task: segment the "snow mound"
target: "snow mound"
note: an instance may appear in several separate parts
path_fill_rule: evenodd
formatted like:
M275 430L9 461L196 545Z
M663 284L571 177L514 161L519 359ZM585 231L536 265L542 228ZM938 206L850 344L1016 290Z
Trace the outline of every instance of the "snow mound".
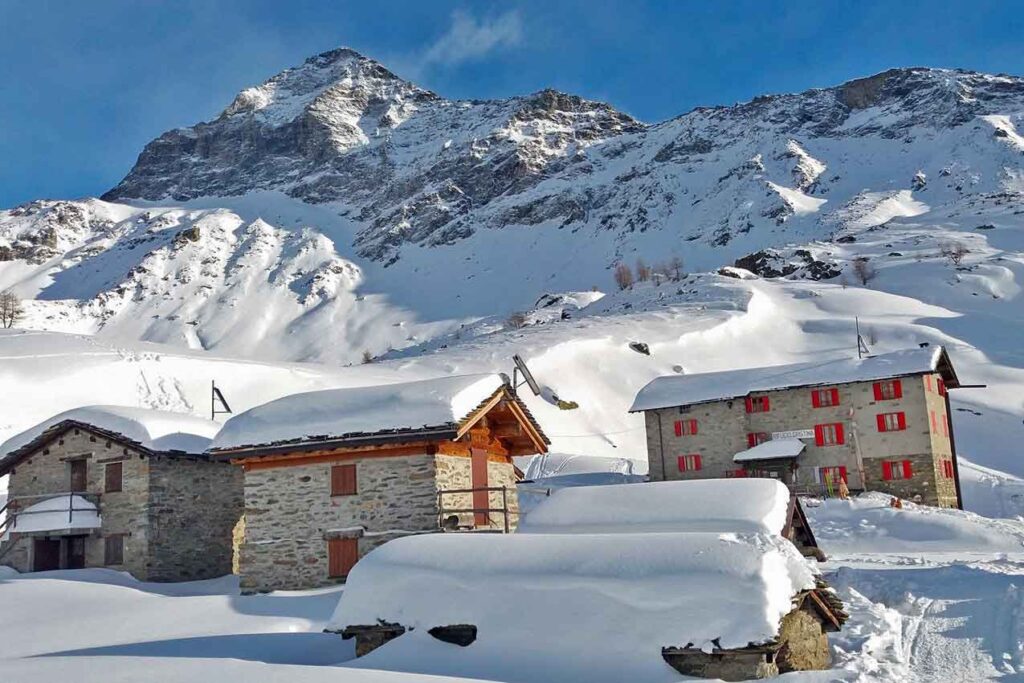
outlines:
M425 630L439 625L476 624L481 642L500 640L510 647L553 648L569 658L596 651L657 656L661 646L693 644L708 648L716 638L724 649L766 642L775 637L781 618L791 610L791 598L800 591L814 587L815 575L790 542L770 534L685 533L681 534L487 535L438 535L400 538L372 551L356 565L328 628L375 624L382 620Z
M505 383L499 374L475 374L377 386L336 389L294 394L251 409L229 420L215 437L212 448L225 449L326 437L340 437L400 430L453 427Z
M93 426L108 431L118 433L152 451L177 451L200 453L204 451L220 427L218 423L188 414L121 406L87 406L62 412L7 440L0 447L0 465L6 457L36 439L49 429L65 421L73 421Z
M848 500L828 499L817 505L806 504L804 508L819 543L828 548L831 555L854 555L864 553L895 553L900 554L977 552L1018 553L1024 551L1024 521L986 518L971 512L922 506L904 500L902 510L889 507L890 495L870 492Z
M746 396L751 393L793 387L870 381L935 371L943 352L942 346L897 351L859 359L853 358L834 359L827 361L684 375L665 376L653 379L637 395L629 412L642 411Z
M70 529L96 529L101 527L101 519L96 505L78 495L61 495L38 502L20 511L12 526L5 532L4 539L11 532L24 533Z
M780 534L786 522L790 495L787 487L774 479L714 479L691 481L673 481L566 488L556 491L527 514L520 522L518 533L538 534L567 533L730 532Z

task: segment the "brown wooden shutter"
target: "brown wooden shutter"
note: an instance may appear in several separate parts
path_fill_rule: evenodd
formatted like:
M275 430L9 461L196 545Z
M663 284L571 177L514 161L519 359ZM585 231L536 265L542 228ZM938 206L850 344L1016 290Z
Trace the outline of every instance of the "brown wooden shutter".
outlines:
M359 559L358 546L358 538L334 538L328 540L328 552L329 578L335 578L346 577Z
M357 473L355 464L350 464L346 465L337 465L332 467L331 472L331 496L352 495L357 494Z
M122 491L123 469L121 462L105 464L105 492L108 493Z
M105 554L104 561L104 565L118 565L123 564L124 542L124 536L120 534L105 536L104 543Z

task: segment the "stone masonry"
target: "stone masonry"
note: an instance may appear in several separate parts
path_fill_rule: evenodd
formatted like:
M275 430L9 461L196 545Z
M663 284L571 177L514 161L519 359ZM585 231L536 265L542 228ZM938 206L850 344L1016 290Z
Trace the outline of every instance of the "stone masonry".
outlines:
M769 397L770 411L747 413L743 398L646 411L647 441L651 480L736 476L741 467L733 461L733 455L748 448L748 434L809 430L820 424L842 423L846 437L843 445L817 446L813 439L803 439L807 447L797 460L796 484L801 485L815 484L815 468L846 466L848 483L852 490L880 490L911 499L918 495L925 504L956 506L955 481L945 474L943 462L952 460L952 449L945 397L937 391L939 375L923 375L901 378L903 393L900 399L875 401L872 382L838 384L839 405L813 408L810 387L797 387L756 394ZM884 480L882 462L911 460L913 476L908 480ZM906 430L878 432L876 417L879 413L905 412ZM702 470L680 472L676 458L688 454L701 454ZM675 436L675 420L697 419L698 434Z
M219 576L231 572L231 530L241 513L241 478L232 466L199 459L160 454L149 455L81 428L69 428L65 433L17 464L10 474L9 495L12 500L30 497L19 504L23 508L56 494L70 491L71 460L86 460L86 497L98 501L102 527L85 537L85 567L111 567L128 572L140 580L175 581ZM21 536L2 562L20 571L31 571L33 564L31 538ZM106 565L105 538L123 534L123 564ZM120 462L122 469L122 491L105 492L105 466ZM220 533L227 524L226 536Z

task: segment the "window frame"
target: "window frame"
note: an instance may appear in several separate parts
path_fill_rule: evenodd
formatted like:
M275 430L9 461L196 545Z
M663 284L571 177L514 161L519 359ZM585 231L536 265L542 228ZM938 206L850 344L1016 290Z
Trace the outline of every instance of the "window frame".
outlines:
M903 397L902 386L902 382L899 378L879 381L873 383L873 391L875 401L883 401L898 400Z
M125 538L126 534L122 533L115 533L104 535L104 566L115 566L124 565ZM117 561L113 561L112 555L116 556ZM112 548L117 551L112 553Z
M815 445L818 447L829 447L845 445L845 428L842 422L824 423L815 425L814 429L815 437ZM827 440L826 435L830 432L826 430L830 430L833 439Z
M337 497L358 495L359 491L358 478L358 470L355 463L349 463L345 464L336 464L331 466L330 473L330 494L332 498ZM344 476L344 473L351 473L350 477Z
M896 411L887 413L879 413L876 417L876 425L880 433L906 431L906 416L904 411ZM890 419L894 420L895 424L890 424Z
M347 578L352 569L359 560L359 539L355 537L337 537L327 539L327 574L330 579Z
M913 467L910 459L903 459L901 460L884 460L882 464L883 481L905 481L913 478ZM898 471L899 476L895 476Z
M674 420L674 432L677 437L688 436L693 436L698 434L698 423L697 419L691 418L679 420Z
M123 492L123 461L104 463L104 493L110 493ZM112 485L112 480L111 473L116 471L116 485Z
M698 453L691 453L677 456L677 468L680 473L701 471L703 469L702 456Z
M745 400L745 406L747 414L761 413L770 412L770 398L766 395L760 396L747 396Z
M839 392L837 387L828 387L824 388L811 389L811 400L813 408L819 408L834 407L840 405ZM827 395L828 401L824 403L821 399Z

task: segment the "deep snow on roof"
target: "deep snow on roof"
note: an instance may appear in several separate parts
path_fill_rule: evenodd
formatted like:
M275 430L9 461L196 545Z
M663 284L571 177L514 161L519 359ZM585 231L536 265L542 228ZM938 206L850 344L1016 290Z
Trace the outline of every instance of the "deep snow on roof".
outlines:
M797 457L805 448L805 444L797 438L786 438L775 440L770 440L735 454L734 462L743 462Z
M762 532L776 535L781 533L787 521L790 494L786 486L772 479L752 478L748 479L713 479L689 481L674 481L567 488L556 491L533 509L519 522L518 533L626 533L651 532Z
M60 413L9 439L0 446L0 466L4 459L44 434L48 429L66 421L73 421L89 425L118 434L152 451L181 451L191 453L203 453L220 427L218 423L188 414L132 407L97 405L77 408Z
M800 590L814 588L814 574L792 543L774 534L639 533L635 534L549 534L469 535L447 534L403 537L385 544L362 558L349 575L344 592L328 628L338 630L351 625L373 625L383 621L423 630L442 625L476 624L481 639L500 639L508 648L527 647L557 651L562 658L619 653L630 658L656 656L662 646L693 644L710 650L716 638L723 649L770 641L777 635L780 619L792 609L791 600Z
M225 449L390 432L437 428L454 427L505 383L499 374L474 374L376 386L344 388L294 394L251 409L229 420L219 432L213 442L213 449Z
M73 529L95 529L101 527L101 518L95 504L78 495L60 495L37 502L20 511L15 519L13 524L5 533L5 539L10 532L24 533Z
M635 398L630 412L640 411L742 397L752 393L796 387L869 381L932 372L937 369L944 349L940 346L897 351L863 358L832 359L826 361L683 375L675 375L656 378L643 387Z

